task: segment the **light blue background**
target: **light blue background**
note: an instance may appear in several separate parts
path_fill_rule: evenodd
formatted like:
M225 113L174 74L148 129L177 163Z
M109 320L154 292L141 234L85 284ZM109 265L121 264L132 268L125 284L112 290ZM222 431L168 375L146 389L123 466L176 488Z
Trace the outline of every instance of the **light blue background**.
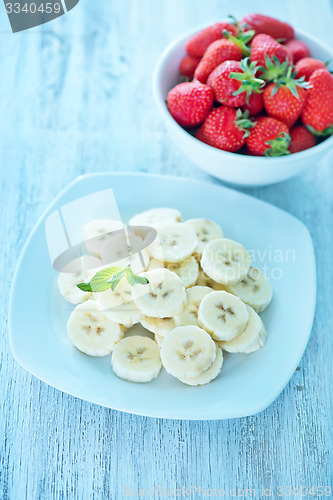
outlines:
M278 400L260 415L237 420L213 422L180 422L137 417L98 407L58 392L30 376L13 361L8 344L7 321L8 296L14 269L22 247L38 217L57 193L78 175L86 172L130 170L176 174L217 182L191 164L174 145L166 134L151 97L151 77L156 60L166 45L187 30L231 13L239 17L253 10L284 18L332 45L333 10L329 0L236 1L232 3L225 0L102 0L98 1L81 0L78 6L65 16L34 30L12 35L4 8L0 4L0 127L1 131L0 224L1 327L0 350L0 498L20 499L81 498L120 498L126 484L132 489L160 487L171 488L194 485L226 490L226 499L231 488L255 488L258 499L261 487L307 486L327 485L331 476L330 462L332 377L329 372L332 356L332 317L331 313L332 279L332 161L317 166L297 178L279 185L247 191L292 213L307 225L313 237L318 265L318 304L311 340L298 369ZM33 294L34 283L22 283Z

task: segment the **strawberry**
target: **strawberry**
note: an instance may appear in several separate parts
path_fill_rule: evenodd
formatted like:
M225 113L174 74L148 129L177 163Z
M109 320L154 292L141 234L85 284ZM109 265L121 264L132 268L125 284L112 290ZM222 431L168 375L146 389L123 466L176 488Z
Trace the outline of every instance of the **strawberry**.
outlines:
M250 58L251 62L255 62L259 65L265 68L267 67L267 57L272 60L274 56L281 64L288 59L292 63L292 57L289 50L286 46L282 45L275 40L269 35L263 34L257 34L253 39L251 45L251 53Z
M255 13L245 16L240 22L240 24L244 24L247 29L253 29L257 34L261 34L261 33L270 35L272 38L279 39L286 41L294 38L295 34L293 27L287 23L271 17L260 14Z
M293 60L294 64L301 59L310 56L310 50L306 44L303 41L294 39L289 41L288 41L285 46L289 49L293 57Z
M215 109L210 113L201 127L196 132L195 137L201 141L216 148L231 152L236 152L245 144L246 138L249 133L248 129L252 127L253 123L247 118L247 114L242 115L241 110L236 110L232 108L222 106Z
M222 39L214 42L209 46L203 57L197 67L194 74L195 79L203 83L206 83L208 77L212 72L215 68L223 62L229 60L233 60L237 61L242 59L242 51L240 47L236 45L233 41L226 39Z
M250 132L246 142L248 151L250 155L261 156L281 156L289 153L288 148L290 139L288 127L282 122L274 118L262 116L256 119L256 123Z
M253 92L248 98L247 102L242 106L242 110L248 110L250 116L253 116L258 114L262 111L264 106L263 101L263 94L261 93Z
M304 76L307 81L310 77L315 70L320 69L326 69L326 66L321 60L309 57L304 57L306 58L301 59L295 64L295 68L296 76L299 78L303 76Z
M307 100L302 115L302 121L313 133L321 135L329 135L333 133L333 77L331 73L325 69L318 69L312 73L309 79L310 89L307 91L308 95Z
M292 75L292 67L290 66L287 71L286 75L279 80L278 82L269 84L265 89L263 93L264 106L268 115L285 123L289 128L293 126L300 116L305 104L307 93L306 89L308 85L303 79L295 80Z
M225 30L234 35L237 35L239 29L234 25L226 22L222 23L219 22L206 28L193 36L187 43L186 48L187 54L194 57L201 58L204 54L210 44L215 41L224 37L223 31Z
M192 56L188 55L184 56L180 63L180 67L179 68L182 75L190 79L192 79L194 75L195 70L198 65L200 61L200 59Z
M218 102L225 105L235 107L245 106L247 98L253 91L260 92L264 84L264 81L255 77L257 69L255 63L248 64L250 58L246 58L241 61L226 61L219 65L210 75L207 81L207 84L212 87L214 94L214 99Z
M213 103L213 91L209 86L194 82L185 82L177 85L169 91L167 98L167 102L169 110L174 119L183 127L194 127L199 125L203 122L210 111L211 111Z
M315 137L305 126L299 125L301 126L296 126L291 129L290 132L291 141L290 142L289 149L290 153L296 153L310 148L316 145L316 141Z

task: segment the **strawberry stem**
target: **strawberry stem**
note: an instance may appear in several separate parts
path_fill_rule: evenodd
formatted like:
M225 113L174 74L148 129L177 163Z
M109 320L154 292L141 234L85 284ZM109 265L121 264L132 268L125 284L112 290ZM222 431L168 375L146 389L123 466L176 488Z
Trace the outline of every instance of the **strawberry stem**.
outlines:
M265 152L264 156L275 157L277 157L285 155L290 154L289 149L288 151L290 141L291 139L290 135L284 132L281 132L277 138L273 140L267 141L264 143L269 145L269 147Z
M242 111L241 109L238 109L236 115L235 125L244 131L244 135L243 136L244 138L248 137L250 133L250 129L254 127L256 123L249 119L249 111L247 110L243 112Z
M233 42L241 49L242 53L246 56L250 56L250 47L246 44L252 39L255 34L255 30L243 31L245 32L240 32L238 36L236 38L235 36L230 34L227 30L223 30L223 33L225 37Z
M313 128L312 126L308 125L306 126L310 132L314 135L318 137L324 137L329 135L333 135L333 124L331 125L320 132Z
M247 97L254 92L261 93L265 85L265 81L262 79L255 76L259 68L256 64L256 62L249 63L249 57L242 59L241 64L242 73L231 72L229 77L237 80L241 82L241 86L232 94L234 96L246 91Z

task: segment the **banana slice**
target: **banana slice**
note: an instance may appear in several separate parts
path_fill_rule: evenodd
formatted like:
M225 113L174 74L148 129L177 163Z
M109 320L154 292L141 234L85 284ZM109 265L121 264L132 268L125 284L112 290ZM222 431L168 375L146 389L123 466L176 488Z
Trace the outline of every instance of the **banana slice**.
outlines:
M91 221L84 226L84 230L85 244L88 251L95 256L100 257L101 255L101 251L104 245L111 233L119 230L125 228L122 222L117 220L105 219L96 219Z
M199 308L198 317L198 321L199 325L212 335L215 340L231 340L241 333L245 328L249 318L249 314L245 304L237 297L225 291L213 291L203 298Z
M164 339L164 337L158 334L155 334L155 340L159 346L160 348Z
M84 292L77 287L77 284L82 283L88 283L94 275L100 268L102 264L101 260L95 257L87 255L74 260L67 265L65 269L70 270L74 272L61 272L58 278L58 284L59 290L64 299L73 304L78 304L83 302L90 298L92 294L88 292Z
M266 329L260 317L251 307L247 305L248 315L249 313L249 319L245 329L240 335L229 341L222 341L216 343L224 350L231 353L251 353L261 348L265 344L267 336Z
M136 306L133 299L131 285L127 282L126 278L123 278L117 286L114 291L110 289L103 292L95 293L93 296L99 310L104 311L107 316L113 321L122 324L127 328L131 327L142 320L143 315Z
M168 318L169 317L163 318L154 318L146 316L140 320L142 326L153 333L163 337L176 327L175 321L172 317Z
M198 277L196 283L196 285L201 286L207 286L215 290L226 290L225 286L219 283L218 283L208 276L202 269L200 265L199 266Z
M201 261L201 267L207 275L219 283L226 285L230 285L235 284L242 280L247 274L249 270L251 261L248 253L243 246L238 243L228 239L223 238L211 241L204 249Z
M157 228L167 224L181 222L182 219L179 211L175 209L169 208L155 208L139 213L132 217L129 221L129 225L134 226L149 226L155 228Z
M155 318L169 318L180 312L183 308L186 302L186 296L184 284L176 274L166 269L156 269L142 274L150 281L148 285L135 285L132 289L134 300L137 307L143 315Z
M197 376L192 378L179 378L179 380L185 384L193 386L203 385L207 384L216 378L219 374L221 370L223 362L223 354L221 349L218 346L216 349L216 356L215 360L209 368Z
M203 286L195 286L186 290L187 299L187 303L185 307L181 313L175 315L174 319L176 326L194 325L198 326L198 313L200 304L203 298L209 293L213 291L211 288Z
M164 264L165 263L161 260L156 259L152 258L149 263L148 266L148 270L160 269L165 267Z
M195 231L198 241L197 245L195 249L195 255L201 256L204 249L210 241L224 237L221 227L214 222L210 220L203 218L194 218L185 221L184 223L188 225Z
M162 364L168 373L178 378L190 378L195 377L210 367L216 358L216 345L208 333L197 326L190 325L176 328L164 337L161 347L161 354Z
M131 268L134 274L138 274L147 270L150 260L148 253L145 249L138 252L123 259L111 262L106 255L108 254L102 248L101 256L103 263L108 264L108 267L116 266L122 268L127 267Z
M111 362L112 368L114 372L119 378L132 382L136 382L140 383L149 382L156 378L159 374L162 366L159 347L155 341L147 337L141 336L134 336L125 338L118 343L113 351Z
M198 276L198 272L199 268L198 264L195 258L192 256L187 259L178 263L172 263L166 264L166 268L173 272L177 274L183 282L186 288L191 286L195 284Z
M90 300L82 304L77 305L71 314L67 324L67 331L70 339L77 349L91 356L104 356L109 354L114 348L117 342L123 338L124 333L122 327L118 324L110 320L103 312L98 310L94 301Z
M241 280L238 284L229 286L227 290L239 297L241 300L250 306L258 313L264 311L269 305L272 299L273 292L269 283L259 269L251 267L246 277Z
M169 224L159 228L157 238L147 249L147 250L152 257L159 260L170 263L178 263L190 257L194 250L197 244L197 238L195 233L192 228L182 223L178 223L176 224Z

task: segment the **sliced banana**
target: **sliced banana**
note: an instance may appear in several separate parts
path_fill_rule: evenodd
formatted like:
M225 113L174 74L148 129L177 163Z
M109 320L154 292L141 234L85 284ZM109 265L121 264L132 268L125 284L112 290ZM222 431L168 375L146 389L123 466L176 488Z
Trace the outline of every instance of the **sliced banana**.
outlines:
M144 316L140 321L142 326L153 333L163 337L176 327L175 321L172 317L160 318L155 318Z
M237 297L225 291L214 291L204 297L200 305L198 315L198 321L199 325L212 335L215 340L231 340L241 333L245 328L249 318L249 314L246 305Z
M83 302L90 298L92 294L88 292L84 292L76 286L80 283L88 283L94 275L100 268L102 264L101 260L93 256L87 256L83 256L70 262L65 269L69 270L74 272L61 272L58 278L58 284L59 290L64 299L73 304L78 304Z
M70 339L79 350L91 356L104 356L109 354L114 348L117 342L121 340L124 334L122 327L119 324L112 321L106 316L104 312L98 310L94 301L90 300L82 304L77 305L71 314L67 324L67 331Z
M161 260L156 259L152 258L149 263L148 266L148 270L160 269L165 267L164 264L165 263Z
M178 263L172 263L166 264L166 268L173 272L177 274L183 282L186 288L191 286L195 284L197 279L198 275L199 266L195 258L192 256Z
M197 244L197 238L194 230L190 227L182 223L175 224L169 224L159 228L156 240L146 249L153 258L169 263L177 263L186 259L191 256Z
M155 334L155 340L159 346L160 348L164 339L164 337L158 334Z
M108 267L116 266L121 268L128 267L132 270L134 274L138 274L147 270L150 261L149 256L145 249L138 252L123 259L111 262L105 255L104 251L101 252L101 257L104 263L108 263Z
M136 305L143 315L155 318L169 318L177 314L183 309L186 302L186 296L184 284L176 274L166 269L156 269L142 274L150 281L148 285L135 285L132 289L134 300Z
M200 304L203 298L209 293L213 291L211 288L203 286L195 286L186 290L187 302L185 307L182 312L174 316L174 321L177 326L194 325L198 326L198 313Z
M241 280L238 284L229 286L227 290L239 297L244 302L253 308L258 313L264 311L269 305L272 299L273 292L269 283L263 274L259 269L251 267L246 277Z
M187 219L184 223L188 225L195 231L198 241L197 245L195 249L195 254L201 256L204 249L210 241L220 238L224 237L221 227L214 222L210 220L203 218L195 218L191 219Z
M149 226L155 228L157 228L167 224L181 222L182 219L179 211L175 209L169 208L155 208L139 213L132 217L129 221L129 225L134 226Z
M94 219L88 223L84 226L84 230L85 244L88 251L95 256L100 257L101 255L101 251L105 243L110 236L109 234L122 229L125 227L121 221L108 219Z
M178 378L190 378L195 377L210 367L216 358L216 345L208 333L202 329L196 326L191 325L178 327L165 336L161 348L161 355L162 363L167 372Z
M223 362L223 354L221 349L218 346L216 349L216 356L215 360L209 368L197 376L192 378L179 378L179 380L185 384L193 386L203 385L207 384L213 380L218 376L221 371Z
M132 294L132 287L124 276L113 292L111 289L101 292L95 293L93 296L99 310L104 311L105 313L111 320L121 324L128 328L141 321L143 314L139 311L134 302Z
M114 372L118 377L131 382L136 382L140 383L149 382L158 376L162 367L160 355L160 349L156 342L148 337L140 336L132 336L123 339L118 343L113 351L111 362L112 368Z
M265 343L267 335L265 326L259 316L251 307L247 305L247 308L249 316L248 322L243 332L232 340L228 341L222 341L216 343L224 350L231 353L251 353L261 348Z
M201 286L207 286L215 290L226 290L225 286L219 283L218 283L208 276L202 269L200 265L199 266L198 277L196 283L196 285Z
M242 280L247 274L249 270L251 262L248 253L242 245L229 239L223 238L211 241L204 249L201 261L201 267L207 275L219 283L226 285L230 285L235 284Z

